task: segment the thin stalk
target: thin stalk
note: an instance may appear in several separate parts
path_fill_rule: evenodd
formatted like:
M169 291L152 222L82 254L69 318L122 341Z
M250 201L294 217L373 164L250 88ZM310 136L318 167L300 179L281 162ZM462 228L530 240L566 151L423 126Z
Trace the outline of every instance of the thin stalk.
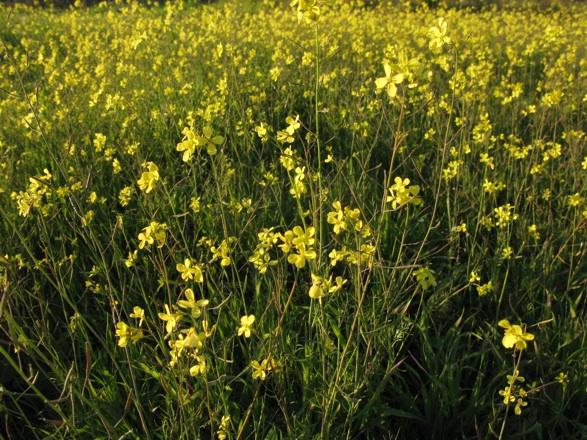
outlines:
M521 357L521 353L514 362L514 369L511 377L508 384L510 392L511 392L515 383L516 373L518 369L520 363ZM504 419L502 423L498 439L501 440L503 437L504 432L508 414L509 410L509 401L506 405Z
M508 263L505 274L501 291L496 310L498 314L502 303L509 274L510 265Z
M319 215L318 222L320 227L316 228L319 234L318 241L318 267L321 267L321 263L323 244L323 223L323 209L321 200L322 196L321 149L320 133L319 114L319 95L320 73L319 35L319 27L317 22L315 28L316 63L315 101L315 128L317 149L318 173L318 197L317 199Z

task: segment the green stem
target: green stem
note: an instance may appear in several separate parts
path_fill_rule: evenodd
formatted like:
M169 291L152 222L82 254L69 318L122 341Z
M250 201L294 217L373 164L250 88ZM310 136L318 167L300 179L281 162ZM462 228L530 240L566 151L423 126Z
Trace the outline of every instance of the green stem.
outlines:
M506 269L506 270L500 295L497 306L496 312L499 314L500 309L503 299L507 282L508 277L509 273L509 262Z
M319 34L318 23L316 23L315 28L316 61L316 72L315 95L315 128L317 149L318 173L318 197L317 199L319 214L318 222L320 227L316 228L319 235L317 240L319 248L317 253L318 255L318 267L321 267L321 263L323 244L323 220L322 193L321 150L319 116L319 94L320 72L319 40Z
M512 392L514 384L515 384L516 372L519 366L521 358L521 353L514 361L514 369L511 378L508 383L510 392ZM500 431L498 439L501 440L503 437L504 432L508 414L509 410L509 401L506 405L504 419ZM515 351L514 354L515 357Z

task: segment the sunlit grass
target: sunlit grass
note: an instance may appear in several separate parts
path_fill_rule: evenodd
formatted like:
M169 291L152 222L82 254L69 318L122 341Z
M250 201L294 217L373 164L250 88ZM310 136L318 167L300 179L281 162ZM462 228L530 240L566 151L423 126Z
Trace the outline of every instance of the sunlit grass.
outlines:
M586 204L587 8L571 5L543 12L532 8L466 10L350 3L227 3L205 6L172 3L150 7L120 2L62 11L1 8L0 115L0 270L0 407L2 435L8 438L462 438L520 437L577 438L587 434L585 322L587 208Z

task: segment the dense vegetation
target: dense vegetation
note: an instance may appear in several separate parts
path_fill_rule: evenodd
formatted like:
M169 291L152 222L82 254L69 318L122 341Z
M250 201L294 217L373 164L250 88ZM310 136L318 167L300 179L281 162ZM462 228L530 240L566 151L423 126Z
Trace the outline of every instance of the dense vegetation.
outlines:
M2 56L0 66L0 435L8 438L494 438L583 438L587 435L586 264L587 187L587 8L578 5L542 11L532 8L467 10L345 2L307 4L304 0L291 8L271 3L231 2L201 6L173 2L160 6L119 3L56 9L0 8Z

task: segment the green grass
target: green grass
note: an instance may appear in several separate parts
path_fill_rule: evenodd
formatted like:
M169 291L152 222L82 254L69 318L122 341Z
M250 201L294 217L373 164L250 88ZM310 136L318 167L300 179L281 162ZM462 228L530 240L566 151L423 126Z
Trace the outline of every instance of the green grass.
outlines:
M6 438L423 438L584 438L587 432L585 325L586 127L586 7L449 10L340 2L322 8L319 24L297 24L295 9L265 3L144 6L122 3L57 11L21 7L1 9L0 114L0 311L0 435ZM504 347L503 319L534 336L523 350ZM434 47L429 29L447 22L446 41ZM255 315L250 339L238 334L244 316ZM398 90L394 97L376 86L387 84L385 63ZM189 305L189 289L208 304ZM186 142L197 136L208 148ZM525 382L512 381L516 368Z

